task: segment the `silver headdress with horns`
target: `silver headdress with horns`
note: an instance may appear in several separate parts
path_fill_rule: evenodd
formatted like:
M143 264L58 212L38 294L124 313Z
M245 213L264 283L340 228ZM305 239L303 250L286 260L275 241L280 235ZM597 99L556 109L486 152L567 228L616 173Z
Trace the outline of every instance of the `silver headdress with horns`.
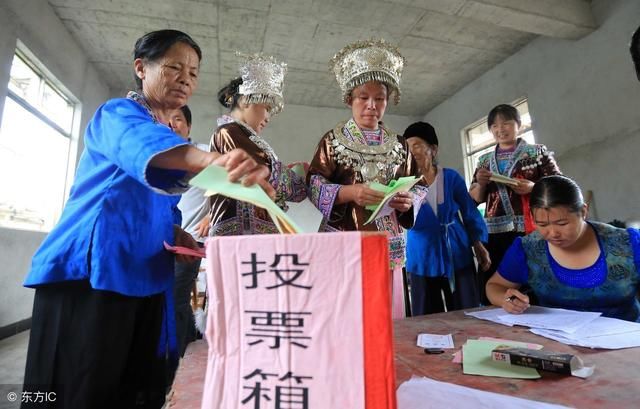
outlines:
M260 54L254 54L250 55L237 52L235 54L241 59L239 71L242 78L242 83L239 87L239 94L243 95L245 103L254 104L266 104L271 106L271 114L278 114L282 109L284 104L283 95L284 76L287 70L287 64L283 62L279 62L272 56Z
M379 81L389 86L389 92L395 94L394 99L396 105L400 99L400 82L405 60L396 47L393 46L382 39L378 40L371 39L364 41L360 41L347 45L332 58L329 64L335 75L343 94L343 101L347 103L351 91L356 87L370 81Z

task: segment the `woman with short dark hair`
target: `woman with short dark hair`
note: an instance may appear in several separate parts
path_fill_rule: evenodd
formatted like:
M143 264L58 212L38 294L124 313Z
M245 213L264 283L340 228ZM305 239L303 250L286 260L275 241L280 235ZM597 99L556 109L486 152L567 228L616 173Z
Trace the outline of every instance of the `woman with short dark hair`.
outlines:
M518 109L504 103L493 108L488 115L488 127L496 142L496 148L490 152L480 156L469 191L472 198L478 203L486 202L485 219L489 235L487 246L491 260L491 267L480 274L480 288L484 288L487 281L495 271L507 249L515 238L525 234L525 217L528 197L535 182L544 176L561 173L552 155L543 144L528 144L524 139L517 137L522 124ZM513 185L494 180L493 175L504 176L517 180ZM490 303L484 293L482 299L483 304Z
M34 256L24 286L36 288L24 383L26 392L56 392L56 408L160 408L164 403L167 353L176 356L171 295L175 257L163 249L163 242L197 248L194 238L172 223L172 195L185 192L190 175L212 164L225 165L233 181L242 177L245 184L260 183L269 194L273 191L266 182L269 172L240 149L224 155L200 151L172 131L169 125L173 112L185 105L197 86L201 55L200 48L187 34L174 30L162 30L146 34L136 42L133 61L138 91L106 102L96 111L84 134L85 149L79 162L73 187L59 222L46 238Z
M530 209L537 229L535 233L516 239L506 253L496 273L491 277L486 286L486 292L493 305L500 306L510 313L521 313L529 307L529 297L518 290L524 284L529 285L535 294L539 305L574 310L602 312L603 316L632 321L640 320L640 305L637 298L640 288L640 231L632 228L623 229L587 220L588 207L577 184L571 179L559 175L542 178L536 183L531 193Z

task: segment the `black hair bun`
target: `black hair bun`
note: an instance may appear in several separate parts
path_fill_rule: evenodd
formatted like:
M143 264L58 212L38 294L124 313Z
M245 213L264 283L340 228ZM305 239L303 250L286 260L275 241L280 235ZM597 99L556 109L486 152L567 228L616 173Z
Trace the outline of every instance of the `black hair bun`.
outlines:
M226 86L219 90L217 96L219 103L223 106L227 108L232 108L234 105L234 101L236 97L239 92L239 87L243 82L241 77L238 77L231 80Z

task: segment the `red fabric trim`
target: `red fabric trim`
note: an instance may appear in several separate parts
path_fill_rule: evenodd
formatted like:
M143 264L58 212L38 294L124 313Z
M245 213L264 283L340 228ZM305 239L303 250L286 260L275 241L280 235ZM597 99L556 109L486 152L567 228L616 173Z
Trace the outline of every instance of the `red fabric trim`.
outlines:
M395 374L393 343L393 331L391 315L391 288L389 264L388 243L387 236L380 234L365 234L361 238L362 264L363 324L364 356L365 384L365 397L366 409L396 409Z
M536 226L533 220L532 215L530 209L529 201L530 197L528 193L527 195L521 195L521 199L523 211L524 222L525 234L528 234L536 230Z

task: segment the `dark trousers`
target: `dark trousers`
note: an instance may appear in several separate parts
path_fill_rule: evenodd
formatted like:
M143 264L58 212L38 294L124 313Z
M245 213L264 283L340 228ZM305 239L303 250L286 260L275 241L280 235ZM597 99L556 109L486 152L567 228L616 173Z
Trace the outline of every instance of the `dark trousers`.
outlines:
M505 233L499 233L489 234L489 239L486 247L490 255L491 261L491 265L489 269L479 274L480 279L478 284L481 294L481 301L483 305L491 305L491 304L486 295L485 287L487 282L497 269L504 255L513 242L517 237L524 236L524 233L516 232L507 232Z
M93 290L87 281L72 281L36 288L23 389L33 397L37 391L55 391L56 401L46 403L23 403L22 408L71 408L75 409L128 408L161 408L164 403L166 388L166 354L159 354L158 346L163 316L164 298L162 294L145 297L131 297L108 291Z
M187 344L195 339L196 334L195 325L195 321L191 304L191 292L199 271L200 265L200 260L193 263L175 263L175 280L174 295L176 322L176 326L178 350L181 357L184 356Z
M174 298L177 346L180 357L184 356L185 351L188 344L196 339L196 334L195 321L190 301L190 294L199 271L200 264L200 260L192 263L175 262L175 275ZM178 362L170 366L168 378L169 384L171 384L175 375Z
M449 281L447 277L428 277L411 274L411 296L412 316L422 315L443 312L445 311L445 304L447 311L471 308L479 306L479 297L474 265L467 268L455 271L456 284L454 293L451 292ZM445 303L443 305L442 294L444 294Z

